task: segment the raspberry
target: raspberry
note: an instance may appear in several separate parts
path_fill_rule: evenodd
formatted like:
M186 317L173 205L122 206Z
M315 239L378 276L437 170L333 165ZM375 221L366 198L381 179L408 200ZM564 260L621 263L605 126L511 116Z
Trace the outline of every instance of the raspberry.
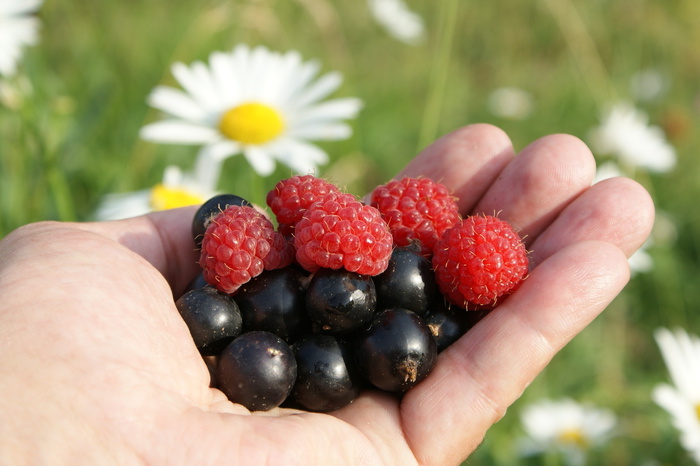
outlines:
M373 207L363 204L350 194L330 192L309 207L295 227L294 241L297 262L308 271L313 272L320 268L338 269L343 268L349 271L371 276L379 274L387 268L392 249L392 237L387 225L382 219L379 211Z
M432 261L439 287L448 300L454 304L469 309L477 309L496 304L496 300L514 291L528 274L528 261L527 252L521 239L509 223L492 216L469 216L452 228L447 230L436 244Z
M206 281L221 291L230 294L235 292L242 285L265 270L270 270L285 267L293 261L293 246L279 233L274 228L273 224L261 213L252 207L231 205L214 218L205 232L199 261Z
M267 193L266 202L277 218L279 231L286 236L291 236L294 230L294 226L302 217L307 208L329 192L341 192L334 184L312 175L297 175L290 178L279 181L272 190Z
M407 246L416 241L420 242L421 252L425 257L430 257L435 244L445 231L461 219L456 201L445 186L426 177L415 178L405 177L398 180L393 180L375 189L372 194L370 204L378 209L389 226L393 236L395 244L399 246Z

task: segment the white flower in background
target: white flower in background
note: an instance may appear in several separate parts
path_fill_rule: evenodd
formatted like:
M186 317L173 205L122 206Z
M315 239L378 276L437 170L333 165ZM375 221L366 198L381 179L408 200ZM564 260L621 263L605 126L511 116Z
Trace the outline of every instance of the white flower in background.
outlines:
M200 204L216 194L212 186L202 183L195 175L182 172L179 167L172 165L165 168L162 182L151 188L129 193L116 193L107 195L95 213L95 219L100 220L114 220L132 217L155 211ZM204 178L211 179L210 175Z
M402 0L368 0L368 4L371 15L378 23L388 31L388 33L398 40L411 45L416 44L423 40L425 34L425 30L423 20L421 16L410 10Z
M631 166L644 168L656 172L667 172L674 168L676 163L676 151L668 142L662 129L657 126L649 126L647 114L627 103L621 103L614 106L604 117L601 125L593 130L590 136L592 149L602 154L614 155L619 157L620 161Z
M299 53L295 51L280 54L259 46L253 49L240 44L230 52L215 52L210 55L208 64L196 61L190 65L175 63L172 67L172 73L184 90L163 86L157 86L149 96L149 104L169 115L167 119L146 125L141 131L142 138L154 142L202 145L197 164L220 164L227 157L242 153L257 173L263 176L271 175L278 161L300 173L312 172L321 164L327 163L329 155L308 140L336 140L348 138L351 134L351 127L343 121L355 117L361 106L359 99L349 98L321 101L337 89L342 81L340 74L334 71L317 78L320 66L314 61L304 63Z
M629 257L628 262L632 276L637 275L635 274L650 272L653 268L654 264L652 256L648 252L649 247L650 247L654 241L648 240L636 251Z
M668 83L666 78L659 70L650 68L638 72L633 75L630 82L630 91L637 101L652 101L660 97L665 92L668 87Z
M487 104L489 111L494 115L498 117L517 120L523 120L531 114L533 107L533 99L531 94L525 90L513 87L501 87L493 91L489 96Z
M617 164L614 162L609 161L604 163L600 165L596 168L596 172L593 184L595 184L601 181L612 178L622 176L622 172Z
M689 452L696 463L700 465L700 338L681 329L673 332L664 328L656 329L654 336L659 347L666 366L669 372L672 384L660 384L653 390L652 395L653 400L671 415L673 424L680 432L680 443Z
M44 0L0 0L0 75L11 76L15 72L24 47L35 44L38 39L39 20L31 15L39 9Z
M578 403L570 399L544 400L532 404L524 408L521 413L521 421L528 436L520 444L522 456L529 456L550 451L554 451L562 453L568 464L579 465L584 463L587 451L602 445L612 436L612 432L617 422L616 416L609 410Z

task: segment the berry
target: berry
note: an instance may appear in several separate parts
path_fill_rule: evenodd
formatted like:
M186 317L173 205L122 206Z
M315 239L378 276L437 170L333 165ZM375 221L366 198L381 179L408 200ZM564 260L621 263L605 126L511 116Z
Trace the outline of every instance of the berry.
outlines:
M469 217L445 232L435 247L432 261L438 285L442 292L451 303L463 308L476 309L494 305L498 299L514 291L528 274L528 258L526 249L520 237L510 224L493 216L480 215Z
M204 233L215 217L224 210L231 205L248 206L253 206L250 202L239 196L231 194L219 194L211 198L202 204L197 211L194 216L192 224L192 234L197 248L200 248Z
M388 391L401 392L408 390L427 377L437 361L437 353L436 344L425 321L412 311L399 308L385 310L375 315L369 326L357 336L355 344L355 356L359 371L371 383L378 388Z
M482 318L489 312L487 310L470 312L465 312L464 309L451 306L440 305L432 308L425 318L427 324L436 342L438 354L456 341L470 329Z
M241 333L242 327L242 319L240 311L235 302L227 295L211 287L204 287L188 291L176 301L176 306L189 329L195 344L203 356L210 356L219 354L225 346Z
M376 305L376 289L371 277L344 270L320 269L311 277L306 293L306 309L318 332L339 333L349 332L358 328L371 319L375 311Z
M297 378L289 399L307 410L318 412L326 412L338 409L353 402L358 395L362 386L362 378L357 371L352 352L346 343L330 335L307 335L295 343L291 347L297 361Z
M244 331L263 330L273 333L288 342L295 337L310 330L310 322L306 312L305 299L305 289L306 275L297 268L288 267L280 269L265 271L240 287L234 298L241 311Z
M312 175L296 175L278 182L274 188L267 193L266 202L277 218L279 231L286 236L291 236L294 231L294 226L302 217L305 211L315 202L330 192L341 192L334 184Z
M411 247L396 247L393 251L387 269L382 273L373 278L376 286L378 303L377 304L378 309L383 309L391 307L399 307L411 310L422 316L426 314L434 301L442 299L435 280L431 262L415 250Z
M422 254L429 257L437 240L441 237L445 230L457 223L461 219L455 198L451 196L447 188L442 184L425 177L415 178L405 177L398 180L393 180L377 188L372 192L370 204L378 209L389 226L396 245L401 246L406 246L416 241L420 242Z
M216 370L216 378L219 388L232 402L241 404L251 411L267 411L280 405L289 395L295 383L297 367L295 357L288 344L272 333L261 331L245 332L230 343L220 355Z
M291 244L275 230L271 222L261 213L252 207L234 205L227 208L215 217L205 232L199 261L206 281L225 293L233 293L242 285L265 270L270 270L287 266L292 261Z
M295 227L294 242L297 262L308 271L314 272L320 268L343 269L372 277L386 270L391 253L393 241L388 228L376 208L363 204L350 194L329 193L309 207Z

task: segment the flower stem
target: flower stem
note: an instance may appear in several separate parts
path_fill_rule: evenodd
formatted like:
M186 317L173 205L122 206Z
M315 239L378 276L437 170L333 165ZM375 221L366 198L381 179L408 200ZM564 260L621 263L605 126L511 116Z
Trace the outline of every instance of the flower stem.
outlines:
M425 112L421 127L418 150L422 149L436 139L438 135L441 111L443 106L453 41L455 34L458 12L459 0L448 0L441 3L442 7L439 24L440 33L432 69Z

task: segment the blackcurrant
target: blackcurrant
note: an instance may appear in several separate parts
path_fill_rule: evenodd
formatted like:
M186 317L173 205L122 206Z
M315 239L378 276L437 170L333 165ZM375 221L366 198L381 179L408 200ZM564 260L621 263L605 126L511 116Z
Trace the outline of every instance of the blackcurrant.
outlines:
M392 308L381 311L375 315L368 327L357 335L354 346L355 357L360 373L377 388L393 392L403 392L413 387L427 377L437 361L436 343L425 321L413 311L400 308Z
M240 311L236 303L227 295L211 287L204 287L191 290L180 297L176 302L176 307L189 329L195 344L203 356L219 354L225 346L241 333L242 327L242 319Z
M377 295L377 309L381 310L392 307L398 307L414 311L421 316L425 316L431 304L439 295L439 290L435 281L434 273L430 261L420 254L420 248L416 249L409 247L394 247L387 269L382 273L374 277Z
M269 332L255 331L241 334L224 349L219 358L216 370L216 378L219 388L232 402L241 404L251 411L267 411L280 405L289 395L295 383L297 366L295 358L289 345L277 336Z
M209 199L202 204L197 211L194 216L192 224L192 234L196 247L200 248L204 233L214 217L224 210L228 207L234 205L241 205L253 206L250 202L243 198L233 194L219 194Z
M425 319L436 342L438 353L442 351L457 340L476 324L487 312L486 310L476 311L468 311L462 308L440 304L431 308Z
M295 337L310 330L310 324L305 305L305 286L306 274L297 268L291 267L266 271L241 286L233 298L240 308L243 320L243 328L245 332L256 330L268 331L277 335L286 341L290 341Z
M348 332L357 329L370 320L376 310L376 289L371 277L347 271L343 269L335 270L322 268L315 272L311 278L306 293L306 303L307 311L317 331L336 334Z
M297 377L295 385L290 396L291 400L304 409L317 412L325 412L338 409L351 403L359 394L363 381L356 368L353 355L349 346L343 341L331 335L321 334L314 334L303 337L291 346L297 362Z

